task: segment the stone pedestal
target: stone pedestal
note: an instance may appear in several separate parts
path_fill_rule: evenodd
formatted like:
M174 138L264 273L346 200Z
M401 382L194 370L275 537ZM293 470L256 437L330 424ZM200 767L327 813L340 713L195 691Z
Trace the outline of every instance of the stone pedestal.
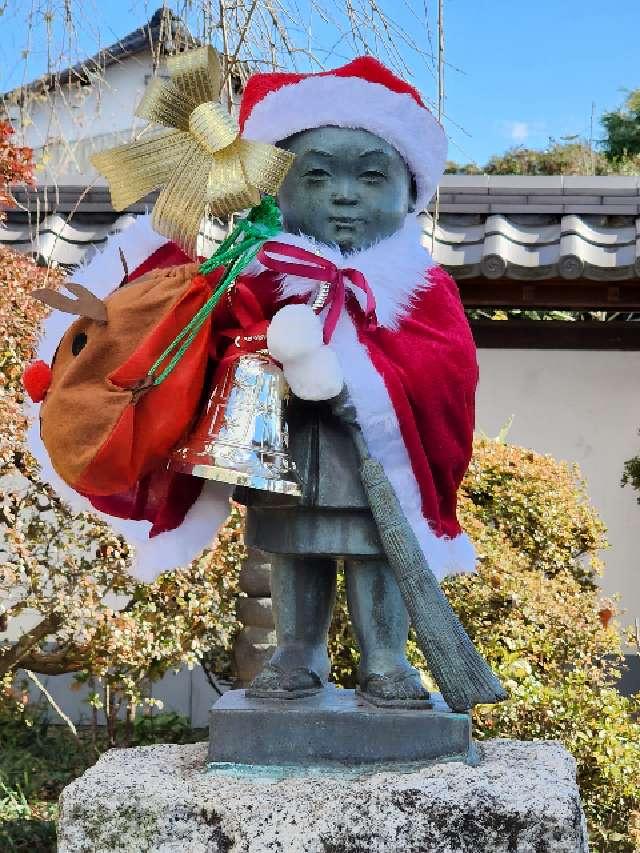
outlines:
M79 779L65 788L61 798L58 853L266 853L587 853L584 819L575 780L575 762L558 743L491 741L483 744L483 757L478 767L455 761L402 768L383 767L337 771L317 768L304 771L273 767L242 768L231 766L206 773L207 743L183 746L171 745L109 751Z
M330 685L316 695L297 700L272 700L247 698L244 690L230 690L215 703L210 712L210 761L244 764L303 766L331 764L357 765L375 763L437 760L445 757L474 762L477 754L472 739L470 714L452 712L439 694L432 694L430 707L415 709L379 708L369 704L357 696L353 690L342 690Z

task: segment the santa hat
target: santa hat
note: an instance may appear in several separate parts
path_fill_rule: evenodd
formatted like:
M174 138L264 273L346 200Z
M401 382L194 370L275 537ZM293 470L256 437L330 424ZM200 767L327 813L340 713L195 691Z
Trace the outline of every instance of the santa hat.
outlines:
M443 173L447 150L447 141L443 128L426 107L418 91L395 75L376 59L364 55L335 70L313 74L291 73L257 73L248 80L243 95L240 110L240 126L244 138L269 143L276 143L297 132L323 126L334 126L366 130L384 139L402 155L417 181L417 210L425 210Z

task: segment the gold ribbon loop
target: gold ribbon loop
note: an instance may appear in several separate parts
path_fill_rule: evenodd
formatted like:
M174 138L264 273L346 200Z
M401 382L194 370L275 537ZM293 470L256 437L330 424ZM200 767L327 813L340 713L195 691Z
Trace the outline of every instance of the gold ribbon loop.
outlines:
M189 117L189 129L192 135L199 144L212 155L225 148L232 145L238 137L238 130L237 126L231 117L220 104L208 102L199 105L191 113Z
M136 115L151 122L185 131L189 131L189 119L191 111L191 107L177 88L163 80L154 78L149 84L135 112Z
M211 46L207 45L174 55L167 59L167 67L172 80L190 105L191 110L200 103L208 101L214 101L219 98L222 85L222 78L220 56Z
M277 148L269 144L238 139L238 148L247 180L251 184L265 193L273 193L272 186L280 187L286 175L292 164L294 155L285 150Z
M295 156L268 144L242 139L236 122L218 102L221 84L220 58L210 45L194 49L171 57L167 61L171 81L155 79L149 84L136 111L137 115L169 129L147 138L92 155L91 162L109 181L114 209L122 210L158 187L163 188L153 210L152 223L155 229L180 245L191 257L195 257L197 235L206 209L214 216L223 218L259 203L260 192L276 194Z

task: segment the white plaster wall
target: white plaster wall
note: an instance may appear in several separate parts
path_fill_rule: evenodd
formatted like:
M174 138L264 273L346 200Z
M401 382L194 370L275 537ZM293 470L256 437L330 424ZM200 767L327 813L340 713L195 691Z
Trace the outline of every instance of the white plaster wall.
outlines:
M16 120L15 127L18 132L22 131L24 143L37 149L47 142L69 141L130 129L134 111L145 89L145 75L152 75L152 62L150 53L143 53L108 67L101 78L96 75L94 85L63 87L38 102L30 100L27 107L29 117L21 129L19 122L20 109L11 107L10 115ZM139 120L140 127L145 123Z
M603 553L606 567L601 586L607 594L620 593L625 610L624 623L631 623L640 616L640 507L636 502L637 493L628 487L621 490L620 482L624 461L640 452L640 352L607 352L556 350L485 349L479 351L480 383L478 397L477 428L494 437L513 414L514 420L508 435L508 441L579 465L587 481L590 497L607 526L611 548Z
M133 115L153 73L153 60L150 52L146 51L117 62L105 69L101 75L95 74L91 85L63 86L44 97L29 100L23 110L17 106L9 107L9 115L21 143L34 149L34 160L37 165L36 178L40 186L74 186L92 183L101 187L107 183L95 170L88 160L92 153L132 140L148 122ZM169 79L164 58L157 74L164 79ZM233 95L235 109L240 97Z

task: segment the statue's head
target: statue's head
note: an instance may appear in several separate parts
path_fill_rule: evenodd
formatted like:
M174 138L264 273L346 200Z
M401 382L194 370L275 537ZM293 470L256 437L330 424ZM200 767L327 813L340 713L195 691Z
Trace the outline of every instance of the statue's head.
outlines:
M293 152L296 158L281 188L278 198L286 230L295 233L302 233L328 244L337 244L344 253L364 248L397 231L402 225L407 214L415 209L416 193L415 181L407 165L396 149L383 139L366 130L329 126L324 126L296 133L278 144Z

